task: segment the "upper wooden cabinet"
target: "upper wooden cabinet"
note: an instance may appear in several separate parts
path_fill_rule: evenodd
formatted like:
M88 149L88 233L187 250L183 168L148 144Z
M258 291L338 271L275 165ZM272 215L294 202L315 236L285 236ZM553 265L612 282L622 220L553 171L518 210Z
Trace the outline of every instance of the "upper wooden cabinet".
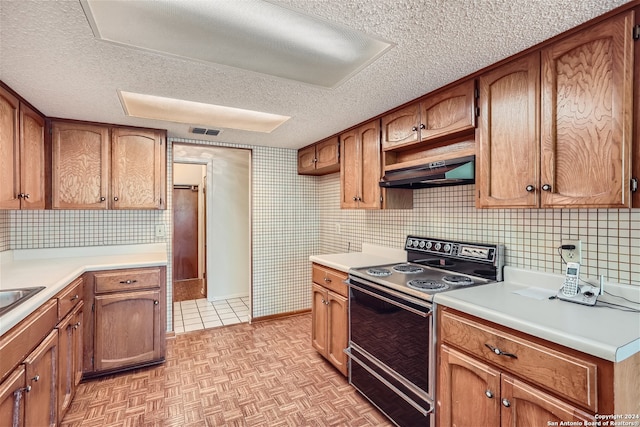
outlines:
M106 126L74 122L54 121L52 125L52 208L57 209L161 209L165 208L166 178L166 148L164 132L155 130L120 128L110 128Z
M339 159L340 155L339 141L339 137L336 136L304 148L298 150L298 174L311 175L323 175L338 172L340 169L340 163Z
M477 207L631 207L631 150L633 79L633 46L632 41L633 11L614 17L553 43L544 49L488 72L479 78L481 116L478 129Z
M388 150L408 147L416 143L437 140L458 135L473 130L476 124L475 119L475 80L469 80L451 88L426 97L420 101L382 117L382 150Z
M45 120L42 116L20 100L0 85L0 209L45 209L45 177L46 161L44 139Z

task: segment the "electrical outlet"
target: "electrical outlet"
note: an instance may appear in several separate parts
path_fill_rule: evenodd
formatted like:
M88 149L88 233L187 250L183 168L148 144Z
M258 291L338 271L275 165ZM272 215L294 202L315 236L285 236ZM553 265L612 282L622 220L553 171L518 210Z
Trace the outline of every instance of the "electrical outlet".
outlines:
M582 262L581 253L581 240L569 240L562 242L562 246L572 245L576 247L573 249L561 249L562 256L566 262L571 262L580 263Z
M165 237L165 229L164 224L157 224L155 227L155 237Z

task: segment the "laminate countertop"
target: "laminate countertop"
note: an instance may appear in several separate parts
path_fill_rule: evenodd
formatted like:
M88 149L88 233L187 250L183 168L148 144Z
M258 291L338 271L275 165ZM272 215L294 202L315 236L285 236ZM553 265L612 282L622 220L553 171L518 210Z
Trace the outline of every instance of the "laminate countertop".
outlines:
M158 244L145 244L43 249L12 250L0 253L0 290L45 286L45 288L0 317L0 336L6 332L55 295L84 272L91 271L160 266L167 266L167 248L165 243Z
M313 255L308 258L312 262L317 263L346 273L351 268L356 268L397 263L402 262L406 262L407 258L406 251L367 243L362 243L362 252L354 252L338 253L319 255Z
M434 295L434 302L507 327L613 362L619 362L640 352L640 304L633 304L619 297L606 294L600 296L595 306L587 306L557 299L550 299L562 285L563 276L554 274L505 267L505 281L496 283L442 293ZM605 283L605 291L611 294L622 296L633 301L640 301L640 287L636 286ZM597 280L588 280L597 287ZM627 307L619 307L611 304L621 304Z

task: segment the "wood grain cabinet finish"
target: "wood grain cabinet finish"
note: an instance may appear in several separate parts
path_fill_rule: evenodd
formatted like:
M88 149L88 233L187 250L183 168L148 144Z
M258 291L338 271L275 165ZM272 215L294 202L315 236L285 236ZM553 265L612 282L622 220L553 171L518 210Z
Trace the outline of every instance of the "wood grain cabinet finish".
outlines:
M298 150L298 174L313 175L323 175L338 172L340 168L340 163L339 158L340 154L339 143L339 137L336 136L304 148Z
M164 131L129 128L111 128L107 126L77 122L53 121L51 125L52 129L52 208L57 209L164 209L166 196L166 145Z
M15 427L23 427L25 411L24 404L24 395L26 392L26 375L24 365L19 365L11 374L7 379L0 383L0 425Z
M28 391L24 394L25 404L25 426L57 426L57 402L58 390L56 384L58 369L57 359L58 355L58 329L53 329L37 348L25 359L26 383Z
M0 85L0 209L45 209L45 183L46 161L44 133L45 125L45 120L42 116Z
M145 268L94 272L85 274L86 285L85 298L92 303L92 310L85 309L84 358L84 376L89 377L156 363L164 362L166 348L164 328L166 324L165 267L149 267Z
M344 351L348 344L348 308L347 287L343 282L347 279L347 274L313 263L312 270L313 283L312 287L312 346L344 375L346 376L348 372L346 355Z

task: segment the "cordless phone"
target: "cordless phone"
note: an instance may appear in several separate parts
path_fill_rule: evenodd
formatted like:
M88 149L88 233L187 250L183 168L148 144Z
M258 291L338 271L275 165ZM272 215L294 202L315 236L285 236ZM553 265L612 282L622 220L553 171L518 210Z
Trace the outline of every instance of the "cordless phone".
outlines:
M590 286L579 287L579 281L580 263L568 262L566 267L564 280L562 288L557 292L557 298L562 300L591 306L595 305L598 294L593 291L594 288Z

